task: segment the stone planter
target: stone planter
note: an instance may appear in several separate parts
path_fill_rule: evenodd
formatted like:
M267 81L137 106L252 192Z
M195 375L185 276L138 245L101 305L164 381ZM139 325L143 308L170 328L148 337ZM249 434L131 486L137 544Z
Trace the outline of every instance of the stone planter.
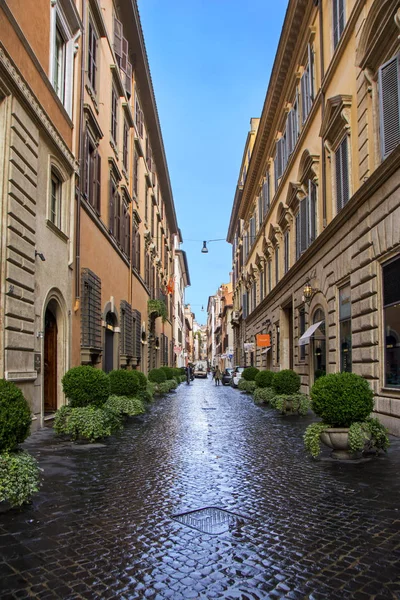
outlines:
M353 460L361 458L362 452L354 452L350 449L349 442L349 428L342 427L344 428L331 428L327 429L320 434L321 441L327 446L332 449L331 456L336 459L345 460Z

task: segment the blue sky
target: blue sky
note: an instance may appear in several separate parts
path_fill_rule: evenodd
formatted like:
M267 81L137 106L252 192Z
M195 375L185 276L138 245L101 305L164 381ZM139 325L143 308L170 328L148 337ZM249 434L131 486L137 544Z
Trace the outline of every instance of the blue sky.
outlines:
M139 7L164 141L178 222L184 241L182 248L187 252L191 285L186 291L186 302L190 303L198 321L205 323L208 297L216 292L218 287L229 280L231 265L231 246L224 241L209 243L209 254L201 254L202 240L226 238L237 180L251 117L259 117L262 109L287 5L285 0L138 0Z

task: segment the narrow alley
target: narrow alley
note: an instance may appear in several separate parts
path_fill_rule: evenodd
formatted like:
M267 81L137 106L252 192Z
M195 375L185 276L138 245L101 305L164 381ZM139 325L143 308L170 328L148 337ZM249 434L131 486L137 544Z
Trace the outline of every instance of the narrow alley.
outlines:
M278 598L338 599L398 598L400 594L400 520L399 493L400 441L394 438L387 456L356 464L335 464L325 455L317 462L306 456L301 436L311 418L281 417L270 409L255 406L250 397L230 387L216 387L209 379L181 385L176 392L156 401L147 414L132 421L123 432L103 444L79 445L57 439L51 429L39 430L24 445L36 457L44 471L44 485L30 506L0 516L0 597L4 600L13 598L62 599L204 598L251 599ZM203 513L184 514L206 508Z

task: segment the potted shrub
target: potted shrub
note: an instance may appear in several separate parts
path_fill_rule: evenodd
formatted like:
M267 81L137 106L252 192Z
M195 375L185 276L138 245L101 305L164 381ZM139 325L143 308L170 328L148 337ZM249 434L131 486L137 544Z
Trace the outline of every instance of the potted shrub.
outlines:
M257 387L262 388L267 388L272 387L272 383L274 376L274 372L269 370L264 370L258 372L255 377L255 380Z
M122 369L114 370L109 373L110 391L110 395L118 396L135 397L139 389L139 381L134 371L130 371Z
M0 504L2 512L11 507L19 506L29 501L31 497L39 488L39 468L36 460L27 452L18 449L18 445L24 441L30 433L31 413L29 406L21 390L13 383L0 378Z
M81 407L91 405L102 406L110 395L110 380L106 373L91 366L78 366L72 368L66 373L62 379L63 390L66 396L69 400L70 407Z
M247 367L243 370L242 375L242 379L246 380L247 381L254 381L256 376L259 372L259 368L252 366L251 367Z
M320 377L314 384L311 391L311 400L313 412L322 418L322 423L314 423L307 428L304 438L306 448L314 458L320 454L320 440L332 449L331 457L341 459L352 459L359 458L362 452L369 448L374 447L377 451L381 449L386 450L389 444L386 430L377 419L369 417L373 409L373 393L367 381L362 377L353 373L335 373Z

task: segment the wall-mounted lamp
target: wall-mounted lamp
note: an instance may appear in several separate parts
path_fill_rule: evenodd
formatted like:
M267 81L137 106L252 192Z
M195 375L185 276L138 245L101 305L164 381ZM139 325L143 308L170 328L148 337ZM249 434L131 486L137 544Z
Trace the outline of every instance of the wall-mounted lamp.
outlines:
M218 238L220 239L215 239L204 241L203 242L203 246L201 250L201 253L208 253L207 243L221 241L225 241L225 239L223 238Z
M45 261L46 260L44 254L39 252L36 249L35 252L35 257L39 257L41 261Z
M309 280L305 285L303 289L303 295L304 299L306 302L310 302L312 297L315 293L319 291L317 288L312 288L311 283L310 285Z

